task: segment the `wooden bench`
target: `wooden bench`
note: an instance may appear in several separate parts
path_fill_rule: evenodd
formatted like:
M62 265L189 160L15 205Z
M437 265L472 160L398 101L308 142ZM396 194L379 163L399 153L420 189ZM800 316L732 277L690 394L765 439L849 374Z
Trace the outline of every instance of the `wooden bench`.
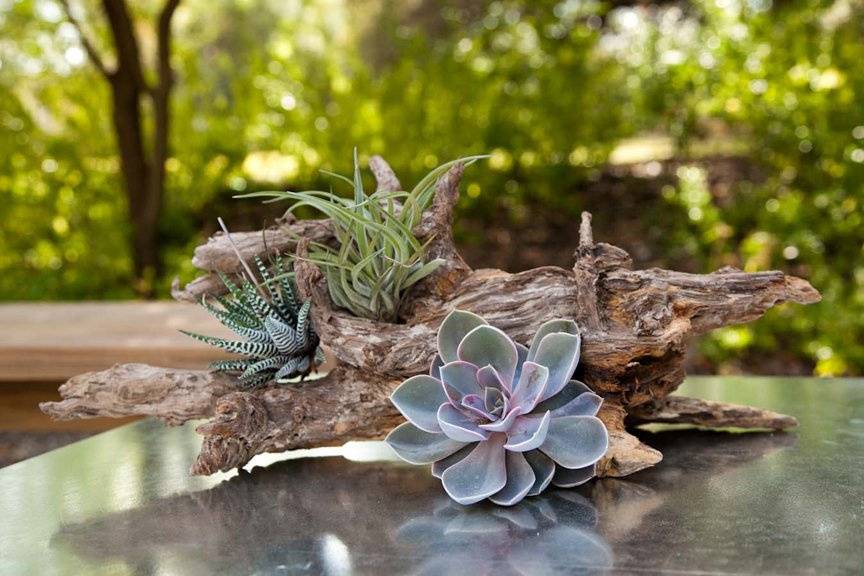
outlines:
M96 431L114 427L124 421L104 419L64 422L53 422L38 410L38 402L58 399L57 386L70 377L84 372L104 369L121 362L140 362L188 368L205 368L213 359L224 358L225 354L180 333L179 329L226 337L231 333L199 306L168 301L150 302L17 303L0 304L0 432Z
M15 381L62 382L74 375L91 370L100 370L121 362L142 362L181 367L204 367L212 360L225 355L179 332L180 329L215 335L230 335L229 331L199 306L166 301L161 302L49 303L17 303L0 305L0 382Z

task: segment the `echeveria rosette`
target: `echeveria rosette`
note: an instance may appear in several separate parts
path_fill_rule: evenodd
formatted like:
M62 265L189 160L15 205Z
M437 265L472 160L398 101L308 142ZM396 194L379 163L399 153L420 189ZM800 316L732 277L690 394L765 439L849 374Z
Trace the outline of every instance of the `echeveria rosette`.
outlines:
M448 495L461 504L472 504L487 498L499 505L513 505L527 496L539 495L550 484L561 487L573 487L594 477L596 463L605 453L609 442L605 427L596 415L603 400L582 383L571 379L579 359L581 340L576 323L571 320L551 320L540 327L528 349L474 314L456 309L443 321L438 334L438 351L428 375L417 375L403 382L391 395L391 400L408 421L394 429L385 440L403 460L416 464L432 464L432 474L440 478Z

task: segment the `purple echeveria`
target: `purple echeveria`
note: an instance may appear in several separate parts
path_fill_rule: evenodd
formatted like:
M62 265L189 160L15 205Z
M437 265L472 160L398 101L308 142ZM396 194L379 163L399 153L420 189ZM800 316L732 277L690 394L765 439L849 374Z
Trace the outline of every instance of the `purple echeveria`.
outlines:
M417 375L405 381L391 395L392 402L408 420L390 433L386 440L401 458L415 464L432 464L432 474L440 478L449 496L461 504L471 504L487 498L500 505L513 505L527 496L539 495L550 483L560 487L576 486L593 478L595 463L605 454L609 439L605 428L596 415L603 400L580 382L571 379L579 359L581 340L576 323L571 320L551 320L540 327L529 348L514 342L500 330L489 325L482 317L456 309L442 322L438 335L438 351L428 375Z

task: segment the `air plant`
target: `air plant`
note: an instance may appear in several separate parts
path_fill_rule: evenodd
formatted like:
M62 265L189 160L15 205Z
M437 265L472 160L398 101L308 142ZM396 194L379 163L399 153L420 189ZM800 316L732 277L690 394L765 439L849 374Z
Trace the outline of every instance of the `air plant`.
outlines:
M182 331L189 336L232 353L239 354L244 358L218 361L211 364L213 369L239 373L239 379L242 384L255 387L273 380L282 381L304 376L325 360L310 318L311 302L301 302L284 260L277 255L272 272L258 256L255 261L260 276L259 280L237 251L237 255L244 268L243 280L239 286L225 275L219 274L228 291L227 297L211 296L217 305L213 305L204 297L201 304L210 314L244 340L237 341ZM233 246L233 241L220 218L220 222Z
M603 400L582 383L571 379L579 359L581 339L577 325L571 320L552 320L540 326L529 348L513 342L504 332L489 325L481 316L455 309L441 324L438 334L438 351L428 375L413 376L401 384L391 395L391 401L408 421L395 428L385 439L400 457L413 464L432 464L432 474L440 478L448 495L460 504L471 504L487 498L500 505L513 505L525 497L540 494L550 483L563 488L585 483L595 475L595 464L607 451L608 437L604 424L595 416Z
M437 181L456 163L470 164L483 156L467 157L444 164L430 172L410 191L377 191L368 195L364 190L357 153L355 148L353 179L329 172L324 172L348 184L353 188L353 198L345 198L331 192L313 191L255 192L240 197L267 197L269 201L288 200L296 201L288 210L293 211L303 206L310 206L332 219L338 248L319 243L311 244L308 259L321 268L327 280L328 290L334 303L360 317L392 322L397 320L400 306L408 290L415 284L430 274L444 262L440 259L425 260L427 244L418 240L413 231L433 199Z

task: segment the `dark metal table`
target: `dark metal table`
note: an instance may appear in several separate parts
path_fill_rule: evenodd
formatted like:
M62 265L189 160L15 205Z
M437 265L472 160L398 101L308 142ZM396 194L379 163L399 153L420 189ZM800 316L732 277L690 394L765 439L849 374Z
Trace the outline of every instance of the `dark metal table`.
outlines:
M130 425L0 470L0 574L76 575L83 574L209 575L214 574L529 574L615 573L620 574L861 574L864 569L864 380L693 378L684 387L688 395L766 407L797 416L802 426L794 433L726 433L667 428L644 431L645 441L662 449L666 459L655 468L624 479L603 479L576 490L554 490L509 509L483 505L465 508L450 502L426 468L394 463L381 443L355 443L340 449L285 454L259 457L244 472L199 479L187 475L200 443L191 425L170 429L150 420Z

